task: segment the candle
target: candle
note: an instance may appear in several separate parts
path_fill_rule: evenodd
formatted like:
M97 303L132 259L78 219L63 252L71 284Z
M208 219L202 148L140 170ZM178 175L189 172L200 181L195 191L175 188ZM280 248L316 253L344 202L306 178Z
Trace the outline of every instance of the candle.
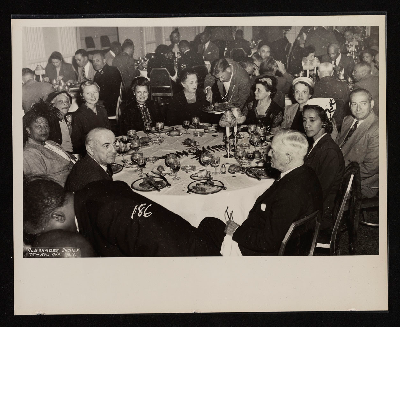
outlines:
M234 128L234 142L236 148L237 145L237 125L235 125Z
M230 142L229 138L230 134L230 130L229 126L226 126L226 130L227 146L227 157L230 158Z
M316 76L316 65L314 68L314 76Z
M309 69L307 69L307 77L309 77Z

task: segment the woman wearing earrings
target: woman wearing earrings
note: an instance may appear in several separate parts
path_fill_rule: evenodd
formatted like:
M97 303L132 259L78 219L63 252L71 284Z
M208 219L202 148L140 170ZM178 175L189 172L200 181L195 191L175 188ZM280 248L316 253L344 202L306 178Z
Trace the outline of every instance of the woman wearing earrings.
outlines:
M80 94L84 102L73 115L72 122L72 128L71 137L74 153L83 155L86 153L85 146L85 139L88 132L95 128L100 127L110 129L106 108L102 105L98 104L100 88L95 82L89 80L84 82L80 86Z
M323 213L321 225L321 230L330 228L333 224L332 215L333 207L336 195L341 183L345 166L343 155L339 147L330 136L333 130L332 117L336 107L333 99L318 98L310 100L303 108L303 123L305 132L311 143L309 150L305 158L304 163L314 169L319 180L323 191Z

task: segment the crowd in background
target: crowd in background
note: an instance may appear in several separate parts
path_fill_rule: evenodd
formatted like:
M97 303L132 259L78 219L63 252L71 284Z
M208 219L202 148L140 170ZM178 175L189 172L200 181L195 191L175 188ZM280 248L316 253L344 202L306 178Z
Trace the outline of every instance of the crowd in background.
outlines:
M51 54L44 73L38 74L27 67L22 70L23 87L22 92L24 151L24 176L47 176L64 187L72 169L75 177L78 164L89 157L101 166L104 180L112 176L108 168L115 158L114 139L132 129L139 131L158 122L177 125L198 115L203 122L218 122L215 116L206 112L207 107L222 105L238 108L246 118L245 124L257 124L265 127L272 135L284 129L299 132L307 139L308 150L304 157L304 163L314 169L322 187L326 228L332 225L331 217L334 196L339 187L345 166L354 160L360 164L363 196L374 197L378 190L379 47L377 36L361 37L353 27L339 27L335 29L319 26L302 28L293 44L288 41L286 34L291 27L267 27L258 31L258 37L250 42L244 39L242 30L232 31L231 27L208 27L192 41L181 38L178 27L170 33L171 45L162 44L140 64L134 58L134 43L129 38L122 43L113 42L107 52L96 50L89 54L84 48L76 51L73 65L65 62L58 50ZM152 98L152 71L163 67L169 74L172 97ZM104 136L107 146L96 150L93 132L98 133L102 130L110 133ZM69 112L72 103L71 88L79 85L78 110Z

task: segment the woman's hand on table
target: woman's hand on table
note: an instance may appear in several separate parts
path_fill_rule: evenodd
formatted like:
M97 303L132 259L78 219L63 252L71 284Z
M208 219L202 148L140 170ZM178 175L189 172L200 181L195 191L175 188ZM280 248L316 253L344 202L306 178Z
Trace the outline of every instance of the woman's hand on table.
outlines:
M234 220L229 220L226 225L224 232L228 235L233 236L233 235L236 230L240 225L233 221Z

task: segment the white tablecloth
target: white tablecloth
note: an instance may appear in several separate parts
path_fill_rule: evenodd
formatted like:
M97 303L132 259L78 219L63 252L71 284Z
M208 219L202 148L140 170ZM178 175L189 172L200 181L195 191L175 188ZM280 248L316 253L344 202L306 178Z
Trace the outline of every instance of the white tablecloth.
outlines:
M214 179L221 181L227 189L214 194L202 195L187 192L188 184L194 180L189 177L193 172L187 173L181 170L177 173L181 180L173 180L171 175L166 176L172 186L164 188L161 192L137 192L163 206L169 210L181 216L196 228L204 217L214 217L224 220L224 214L227 207L233 212L233 219L240 224L245 220L256 199L273 184L273 179L267 179L259 181L244 174L229 174L228 169L229 165L237 161L233 158L227 159L222 157L226 152L219 152L221 158L221 163L226 165L227 174L221 174L219 167L217 175L213 175ZM161 145L155 144L141 149L145 157L160 156L173 152L187 150L182 143L185 138L193 138L192 134L186 134L176 137L172 137L162 134L165 139ZM125 181L130 185L140 177L136 169L125 168L120 172L114 175L114 180ZM202 137L194 138L202 146L211 146L222 143L222 132L215 136L211 133L207 133ZM182 166L189 165L196 165L196 171L203 168L197 160L192 159L193 154L188 157L184 156L180 158ZM161 164L168 172L169 168L165 166L165 162L162 158L155 163L147 163L144 173L149 173L154 168ZM122 156L118 154L116 162L122 164ZM210 171L214 172L214 168L206 167ZM125 158L130 159L128 154ZM144 132L138 135L143 136Z

